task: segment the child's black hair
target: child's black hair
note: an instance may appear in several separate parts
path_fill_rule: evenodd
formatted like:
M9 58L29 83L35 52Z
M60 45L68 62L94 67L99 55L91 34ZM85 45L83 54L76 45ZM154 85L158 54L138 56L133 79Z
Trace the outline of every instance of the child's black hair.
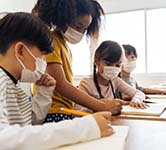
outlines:
M125 51L125 55L134 55L137 59L137 52L135 48L136 47L131 46L133 45L125 44L127 45L124 44L122 45Z
M87 15L91 15L92 17L92 21L90 25L87 30L87 35L91 37L98 37L101 20L100 16L105 14L102 8L98 2L94 0L38 0L33 10L33 12L37 13L40 18L50 27L55 26L59 28L59 29L63 31L67 26L73 24L77 18L83 16Z
M38 47L40 51L45 53L46 54L52 52L53 49L52 44L52 37L50 32L45 23L40 20L40 19L33 15L28 13L19 12L15 13L8 13L3 17L0 20L0 54L5 54L12 43L19 41L25 42L27 43Z
M100 98L104 98L101 92L101 91L98 81L96 73L96 63L101 60L103 60L110 63L111 64L115 63L120 60L120 59L122 55L122 48L117 42L111 41L107 40L109 41L106 41L102 42L98 48L96 49L94 57L93 76L94 82L97 90L99 94Z

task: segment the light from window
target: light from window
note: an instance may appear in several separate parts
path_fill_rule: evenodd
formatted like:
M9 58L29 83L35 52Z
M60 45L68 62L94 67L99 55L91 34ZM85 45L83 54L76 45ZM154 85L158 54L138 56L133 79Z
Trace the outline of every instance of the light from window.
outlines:
M121 44L129 44L135 47L137 51L138 54L137 67L135 71L136 72L145 72L145 41L144 34L145 36L144 22L145 24L144 17L144 11L136 11L132 12L127 12L123 13L113 14L106 15L106 24L103 28L101 32L100 43L105 40L112 40L117 42Z
M129 44L135 47L138 53L137 66L135 73L145 73L147 67L147 72L150 73L155 73L166 72L166 68L165 68L164 64L166 64L166 46L165 42L166 30L166 20L164 19L166 16L166 9L157 9L153 10L147 10L147 25L145 19L145 10L113 14L106 15L105 24L101 29L100 37L99 40L99 44L106 40L112 40L117 42L121 44ZM92 58L90 58L89 45L87 41L86 37L78 44L74 45L70 45L73 57L73 71L74 75L89 75L90 73ZM145 41L147 44L147 58L146 56ZM147 41L146 41L145 36L145 32L147 36ZM147 61L147 66L146 65L146 59Z
M73 63L72 61L72 70L74 75L89 75L90 73L90 69L91 63L90 65L91 60L90 59L89 44L87 40L87 37L85 36L80 43L72 45L73 44L69 44L70 49L71 49Z
M154 73L166 72L166 66L165 68L166 60L166 19L165 21L166 15L166 9L159 9L157 10L151 10L147 11L147 43L148 49L147 53L148 59L147 57L148 67L148 71L149 73L156 72Z

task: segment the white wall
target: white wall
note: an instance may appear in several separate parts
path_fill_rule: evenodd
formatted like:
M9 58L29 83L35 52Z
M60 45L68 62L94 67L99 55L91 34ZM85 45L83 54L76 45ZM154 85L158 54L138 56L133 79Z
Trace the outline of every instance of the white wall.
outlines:
M0 0L0 12L7 12L5 11L14 12L19 11L30 12L34 5L36 1L37 0Z
M157 8L166 7L166 0L98 0L104 8L105 12L110 13L120 12L134 10L143 9L147 8L150 9Z
M107 13L112 13L126 11L131 10L135 10L147 8L157 8L166 7L166 0L98 0L104 8ZM36 1L37 0L0 0L0 12L7 11L25 11L30 12L34 5Z
M111 13L127 11L142 9L146 9L146 8L150 9L157 8L161 8L166 7L166 0L98 0L104 8L105 12L107 13ZM19 11L30 12L34 5L36 1L37 0L0 0L0 12L8 11L12 12ZM166 81L166 75L162 75L162 76L158 74L158 75L147 74L145 75L136 75L136 77L140 83L146 86L147 85L162 83ZM78 81L80 78L81 77L76 77L75 80L75 84L78 85Z

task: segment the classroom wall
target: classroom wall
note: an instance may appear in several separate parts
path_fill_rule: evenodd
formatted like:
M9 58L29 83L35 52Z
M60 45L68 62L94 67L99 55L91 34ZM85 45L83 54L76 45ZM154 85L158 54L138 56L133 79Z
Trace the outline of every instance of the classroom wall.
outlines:
M105 12L108 13L113 13L127 11L142 9L149 8L147 9L160 8L166 7L166 0L98 0L104 8ZM0 12L8 11L13 12L19 11L30 12L34 5L37 0L0 0ZM166 83L166 75L164 74L137 74L135 75L141 85L149 86L155 84ZM79 81L82 77L75 77L74 80L75 85L78 85ZM29 93L29 87L27 84L25 90L26 88Z
M98 0L104 8L107 13L112 13L125 11L134 10L149 8L157 8L166 7L166 0ZM30 12L34 5L36 1L37 0L0 0L0 12L7 11L25 11Z
M106 13L113 13L127 11L135 10L144 9L148 8L149 9L157 8L166 7L166 0L98 0L102 5L104 8Z
M30 12L34 5L36 1L37 0L0 0L0 12L7 12L5 11L14 12L19 11Z

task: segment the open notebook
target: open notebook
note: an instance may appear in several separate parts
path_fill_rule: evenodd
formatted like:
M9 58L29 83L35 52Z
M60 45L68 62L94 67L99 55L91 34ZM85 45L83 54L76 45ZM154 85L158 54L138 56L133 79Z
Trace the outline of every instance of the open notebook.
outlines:
M72 145L70 145L58 148L52 149L50 150L94 150L92 149L97 150L107 150L111 149L118 150L123 150L125 145L126 138L128 133L128 127L126 126L113 126L115 133L113 135L106 137L101 138L96 140L94 140L87 142L79 143Z
M135 115L150 116L160 116L164 111L166 107L166 105L162 104L147 104L150 106L145 109L139 109L129 106L123 106L122 113L122 114L129 115Z

